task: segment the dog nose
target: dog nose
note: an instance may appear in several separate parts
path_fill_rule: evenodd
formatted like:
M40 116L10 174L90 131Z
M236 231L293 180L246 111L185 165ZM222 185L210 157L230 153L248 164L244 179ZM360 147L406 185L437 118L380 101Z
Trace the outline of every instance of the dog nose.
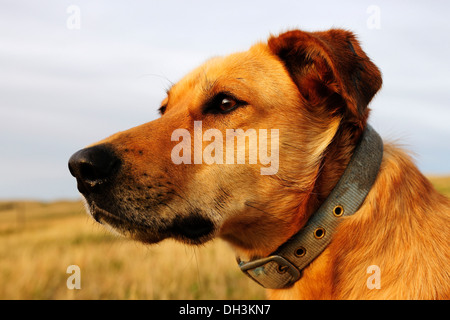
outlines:
M78 189L82 194L86 195L90 193L97 193L101 192L104 186L111 182L115 174L117 173L121 163L120 159L116 156L111 148L106 145L99 145L80 150L71 156L68 163L70 172L77 180L77 185Z

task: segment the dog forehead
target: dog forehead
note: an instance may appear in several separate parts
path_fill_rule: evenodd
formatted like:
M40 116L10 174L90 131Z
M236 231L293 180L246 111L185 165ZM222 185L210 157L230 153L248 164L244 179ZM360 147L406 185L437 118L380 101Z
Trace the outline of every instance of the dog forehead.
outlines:
M258 43L250 48L249 50L230 54L223 57L214 57L205 62L199 69L198 71L202 72L208 76L216 79L228 75L231 77L261 78L261 75L278 71L279 72L283 70L282 65L270 52L266 44Z
M195 90L205 92L217 87L222 87L226 90L227 86L236 87L248 86L256 90L264 89L267 93L267 88L278 88L295 89L295 85L291 80L289 74L277 57L272 54L266 44L262 43L258 43L246 51L234 53L226 56L213 57L189 73L171 88L170 92L170 96L174 98L179 95L184 95L188 90L191 91Z

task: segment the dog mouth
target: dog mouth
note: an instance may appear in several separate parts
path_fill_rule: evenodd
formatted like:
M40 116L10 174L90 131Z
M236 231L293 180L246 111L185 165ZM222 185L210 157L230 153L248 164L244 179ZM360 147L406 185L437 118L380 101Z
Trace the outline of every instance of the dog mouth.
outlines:
M95 221L107 227L111 228L116 232L125 237L130 238L148 244L152 244L157 243L167 238L173 238L187 244L199 245L211 240L214 236L216 228L214 222L200 213L199 211L193 210L187 214L181 214L175 215L172 219L162 218L158 218L152 213L152 219L147 219L140 221L123 214L116 214L102 208L93 201L87 205L88 211Z

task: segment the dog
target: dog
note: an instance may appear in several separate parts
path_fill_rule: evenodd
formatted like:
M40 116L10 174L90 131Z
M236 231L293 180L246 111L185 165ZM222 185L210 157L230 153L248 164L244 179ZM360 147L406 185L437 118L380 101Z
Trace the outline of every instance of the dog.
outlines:
M369 103L382 86L381 72L364 52L354 34L348 30L332 29L319 32L293 30L270 36L267 41L256 43L247 51L210 59L171 87L159 110L161 115L158 119L114 135L77 152L69 159L69 167L85 200L87 209L94 219L125 236L149 244L172 238L188 244L199 245L217 237L229 242L241 262L265 260L304 229L333 191L344 174L368 126ZM393 143L384 142L367 193L352 214L342 216L334 231L317 228L314 235L317 240L326 235L331 239L314 256L300 272L283 258L268 258L273 263L281 263L277 271L297 275L287 286L266 289L269 299L448 299L450 291L449 226L450 200L436 191L407 153ZM244 136L244 144L228 148L225 144L240 137L237 130L256 134L257 145L271 151L271 172L263 174L268 164L251 158L252 145L250 134ZM253 263L253 273L272 271ZM346 209L336 205L333 212L339 217ZM295 254L301 256L308 250L302 247ZM247 151L239 160L236 153Z

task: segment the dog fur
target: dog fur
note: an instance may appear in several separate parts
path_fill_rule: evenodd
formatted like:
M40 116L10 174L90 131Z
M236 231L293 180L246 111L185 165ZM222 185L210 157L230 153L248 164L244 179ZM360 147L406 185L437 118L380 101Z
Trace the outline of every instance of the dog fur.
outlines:
M97 221L111 226L122 234L147 243L155 243L169 237L191 244L200 244L217 237L225 239L242 259L267 256L301 229L329 194L340 178L366 125L369 114L368 104L382 85L381 73L362 50L355 36L350 31L335 29L323 32L288 31L253 46L247 51L210 59L171 87L161 107L161 118L114 135L96 144L107 146L121 159L121 167L111 184L100 193L84 195L90 212ZM328 248L304 270L302 278L289 289L268 290L268 297L274 299L448 299L450 292L449 226L450 200L438 193L416 167L408 154L392 143L385 142L383 159L376 181L357 214L343 218ZM203 129L214 128L224 133L227 128L279 129L279 169L276 175L260 175L261 164L220 165L194 164L172 164L170 151L177 142L171 141L171 134L177 127L193 132L194 121L202 121ZM373 264L380 268L381 289L367 288L367 268ZM230 112L221 112L217 97L224 97L239 105Z

